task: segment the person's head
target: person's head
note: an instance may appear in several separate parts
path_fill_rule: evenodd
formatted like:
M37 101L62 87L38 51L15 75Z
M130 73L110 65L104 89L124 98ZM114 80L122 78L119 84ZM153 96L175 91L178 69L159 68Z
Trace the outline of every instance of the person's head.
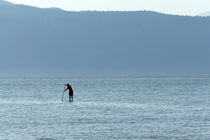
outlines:
M69 86L71 85L68 83L64 85Z

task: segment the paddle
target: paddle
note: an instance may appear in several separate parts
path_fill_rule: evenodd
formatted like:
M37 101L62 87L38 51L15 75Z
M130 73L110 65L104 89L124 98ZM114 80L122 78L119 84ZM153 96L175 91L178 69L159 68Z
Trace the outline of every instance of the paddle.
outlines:
M62 98L61 101L63 101L64 94L65 90L65 84L64 87Z

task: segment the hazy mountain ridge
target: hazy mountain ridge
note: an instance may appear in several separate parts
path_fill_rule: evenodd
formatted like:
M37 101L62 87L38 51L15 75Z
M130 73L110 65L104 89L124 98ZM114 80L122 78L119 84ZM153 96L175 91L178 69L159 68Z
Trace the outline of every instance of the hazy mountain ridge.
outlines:
M83 12L70 12L59 10L47 9L43 9L21 5L2 5L0 0L0 43L0 59L1 75L9 74L38 75L66 75L84 75L88 74L93 75L113 75L117 74L134 75L147 75L194 74L210 74L210 66L208 61L210 57L210 42L209 38L210 34L210 18L180 16L166 15L153 12L144 11L130 12L93 12L89 11Z
M12 3L2 0L0 0L0 5L12 5Z
M210 11L208 12L202 13L197 16L206 16L204 17L210 16Z

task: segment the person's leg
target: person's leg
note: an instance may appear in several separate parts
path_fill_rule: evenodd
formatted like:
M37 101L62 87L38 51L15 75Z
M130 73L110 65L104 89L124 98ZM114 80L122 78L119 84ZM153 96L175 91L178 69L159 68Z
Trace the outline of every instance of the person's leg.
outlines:
M69 102L71 102L71 97L69 93Z

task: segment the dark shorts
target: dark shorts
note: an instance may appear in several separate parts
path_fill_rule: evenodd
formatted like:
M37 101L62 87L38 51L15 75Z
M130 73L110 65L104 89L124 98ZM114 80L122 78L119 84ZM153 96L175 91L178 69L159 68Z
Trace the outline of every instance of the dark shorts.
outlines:
M73 93L69 93L69 96L73 96Z

